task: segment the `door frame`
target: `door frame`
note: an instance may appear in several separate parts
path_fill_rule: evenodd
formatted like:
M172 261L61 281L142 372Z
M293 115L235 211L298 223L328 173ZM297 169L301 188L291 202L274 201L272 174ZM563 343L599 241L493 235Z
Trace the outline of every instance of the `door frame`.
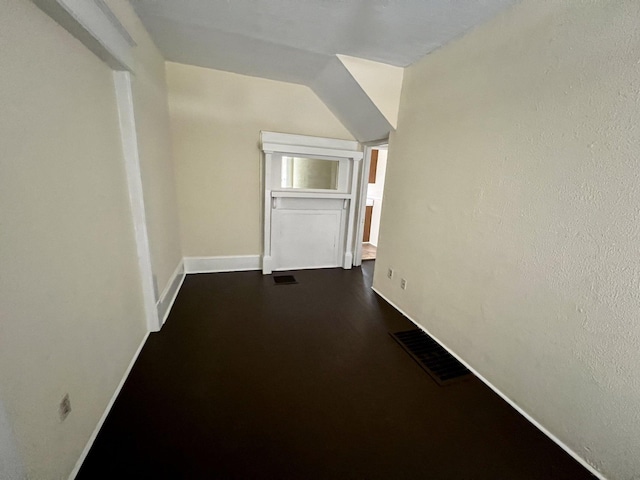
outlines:
M362 239L364 231L364 221L366 209L367 189L370 170L372 150L384 145L388 145L389 141L388 138L378 140L362 144L364 152L362 169L358 184L358 195L355 232L355 239L353 263L354 266L360 266L362 263L362 252L363 244Z

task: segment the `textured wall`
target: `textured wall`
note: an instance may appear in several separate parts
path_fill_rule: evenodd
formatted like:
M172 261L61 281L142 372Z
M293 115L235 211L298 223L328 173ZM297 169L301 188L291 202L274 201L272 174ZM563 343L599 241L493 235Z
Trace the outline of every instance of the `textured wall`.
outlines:
M391 139L375 286L477 369L484 376L577 453L612 479L640 479L640 322L640 258L638 245L640 228L640 5L637 1L526 0L503 15L420 61L405 72L398 131ZM389 266L396 268L398 281L389 281L384 274ZM408 278L408 290L399 289L399 277Z
M1 399L2 397L0 393L0 478L10 480L21 480L27 477L24 467L23 461L20 455L10 419L9 419Z
M132 77L132 86L145 206L153 272L157 280L159 294L165 288L182 257L174 170L173 165L170 127L164 59L155 46L129 3L121 0L109 0L109 5L133 37L137 45L133 50L135 61L135 73Z
M115 98L112 70L31 3L23 0L0 0L0 64L3 70L0 79L0 291L0 387L4 408L30 479L62 479L68 477L144 335L145 323ZM72 411L63 423L58 417L58 406L66 392L70 395Z
M262 214L261 173L262 156L259 144L260 130L348 139L352 139L349 133L320 101L308 87L167 62L167 73L183 251L185 256L257 255L262 252Z

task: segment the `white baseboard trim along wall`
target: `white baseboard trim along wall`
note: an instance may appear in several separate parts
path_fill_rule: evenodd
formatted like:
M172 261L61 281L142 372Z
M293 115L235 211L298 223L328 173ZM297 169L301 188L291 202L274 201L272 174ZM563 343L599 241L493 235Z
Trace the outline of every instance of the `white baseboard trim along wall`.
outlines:
M184 281L185 277L184 261L182 259L176 268L169 281L159 298L156 305L160 325L163 325L166 321L180 289Z
M97 424L74 467L69 477L69 480L74 480L79 472L96 438L116 400L137 359L145 344L150 333L151 332L147 332L142 340L126 370L121 380L105 409L103 414Z
M261 270L261 255L243 255L241 256L225 256L203 257L184 257L184 268L186 274L197 273L208 273L225 272L240 271Z
M604 476L577 454L569 447L537 421L478 372L436 337L380 292L376 288L372 287L373 291L419 328L432 338L473 373L479 379L537 428L558 445L583 466L599 480L608 480Z

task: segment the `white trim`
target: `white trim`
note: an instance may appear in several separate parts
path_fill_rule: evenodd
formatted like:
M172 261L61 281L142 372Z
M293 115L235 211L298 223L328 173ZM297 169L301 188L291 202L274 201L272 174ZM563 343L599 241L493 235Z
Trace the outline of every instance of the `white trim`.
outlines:
M364 230L365 217L368 185L368 179L370 170L372 146L368 145L364 145L363 166L359 180L359 188L357 200L356 222L355 231L355 240L354 257L353 262L354 266L361 266L362 262L362 241Z
M208 273L227 272L242 271L261 270L261 255L244 255L242 256L223 256L201 257L184 257L184 268L186 274L201 273Z
M347 269L351 269L353 265L353 252L347 252L344 254L344 258L342 268Z
M276 198L304 198L327 199L351 199L353 194L347 193L325 193L325 191L307 191L291 190L283 191L271 190L271 197Z
M130 47L136 47L137 44L126 28L121 22L104 0L93 0L93 1L103 13L107 18L111 24L118 32L124 39Z
M159 299L156 305L159 319L161 320L161 326L165 323L185 278L184 265L183 260L181 259L159 298Z
M147 332L141 342L127 368L115 391L107 405L101 417L85 446L72 471L69 476L69 480L74 480L82 466L96 438L116 400L119 394L147 340L150 333Z
M354 233L354 229L357 229L356 221L356 211L357 187L359 183L360 166L362 157L362 153L360 153L360 158L355 160L352 164L351 181L351 185L349 189L350 194L349 209L347 218L346 241L344 249L343 264L343 269L351 269L353 265L353 251L357 245L354 245Z
M304 266L298 266L282 267L273 269L273 271L280 272L292 271L309 270L324 269L328 269L343 268L339 265L331 264L326 265Z
M133 48L136 44L132 37L117 17L103 0L32 0L36 5L114 70L134 71L135 64L133 53Z
M299 155L320 156L342 158L348 158L357 161L362 159L362 152L358 151L315 147L311 147L300 145L290 145L270 143L263 143L262 148L264 152L274 153L277 152L282 154Z
M263 228L263 242L262 265L262 270L263 274L271 274L273 270L273 258L271 254L271 214L272 200L270 187L272 180L271 166L273 159L273 153L266 151L264 153L264 163L262 167L263 175L263 184L261 187L264 195L262 208L264 213L262 214Z
M353 261L354 266L360 266L362 263L362 240L364 231L364 227L369 176L372 150L375 149L379 150L388 149L388 139L369 142L363 145L364 150L363 165L359 182L358 201L356 213L355 240L354 256Z
M134 228L135 238L147 325L147 330L157 332L160 328L157 312L150 250L146 219L138 146L130 72L117 71L113 73L123 153Z
M333 149L353 151L359 151L359 145L357 141L351 140L343 140L330 138L291 134L280 133L265 131L261 131L261 139L264 144L278 144L279 148L286 145L293 146L301 146L316 147L324 149ZM275 151L283 151L278 149Z
M506 402L517 411L531 423L559 446L597 478L601 480L608 480L584 459L577 454L568 446L542 425L505 394L501 391L440 340L390 300L377 289L372 287L373 291L382 298L404 316L432 338L453 356L464 365L479 379L490 388Z
M271 274L273 270L280 270L277 257L274 262L272 247L272 210L277 207L277 202L272 200L281 197L322 199L333 198L342 198L346 200L344 208L349 207L342 221L346 223L341 229L339 265L346 269L353 267L354 230L357 226L354 216L357 211L356 204L356 188L359 183L359 164L363 157L360 145L357 141L260 131L261 148L264 153L263 188L264 199L263 208L263 226L264 232L263 241L262 268L263 274ZM335 158L340 161L339 192L333 193L319 190L291 191L283 192L272 183L274 164L283 155L310 155L317 157Z
M273 271L273 265L272 256L270 255L266 255L262 257L262 270L263 274L271 274Z

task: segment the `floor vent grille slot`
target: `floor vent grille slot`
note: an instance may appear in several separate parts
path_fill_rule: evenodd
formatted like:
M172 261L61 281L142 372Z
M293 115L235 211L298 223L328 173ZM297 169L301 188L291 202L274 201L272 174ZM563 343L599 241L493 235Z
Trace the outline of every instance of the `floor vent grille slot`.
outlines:
M298 283L294 276L292 275L281 275L275 276L274 274L273 279L275 284L278 285L285 285L296 284Z
M471 372L461 363L427 334L420 329L413 329L413 330L391 333L390 334L415 361L441 386L448 385L470 378Z

